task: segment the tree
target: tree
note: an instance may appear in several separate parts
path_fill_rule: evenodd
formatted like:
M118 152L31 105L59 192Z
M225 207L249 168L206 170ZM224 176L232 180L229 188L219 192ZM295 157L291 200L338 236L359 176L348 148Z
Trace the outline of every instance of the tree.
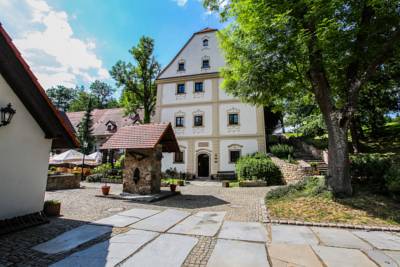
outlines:
M133 47L129 51L136 62L136 65L119 61L113 66L110 72L111 76L115 79L119 87L123 87L122 102L127 113L137 113L139 109L143 109L144 113L143 123L149 123L151 119L151 115L154 111L156 102L156 92L157 92L155 80L160 70L160 66L153 55L154 51L154 40L148 37L142 36L137 47Z
M93 111L92 102L91 98L90 97L86 108L85 113L81 121L78 126L78 138L82 146L81 149L82 153L87 154L91 152L93 150L94 146L94 142L93 131L92 126L93 128L92 111Z
M70 104L76 96L76 92L74 88L68 88L64 86L60 85L57 85L59 86L49 88L46 92L48 96L51 100L54 105L60 110L65 112L68 111Z
M205 0L205 5L214 10L218 10L224 20L231 19L230 25L219 34L222 47L225 52L227 66L222 72L224 79L224 88L232 94L252 103L265 104L301 91L312 93L321 112L327 129L329 141L329 166L327 182L334 193L340 196L352 194L351 178L349 168L349 152L347 138L350 121L359 108L360 95L364 94L363 88L369 84L374 77L381 76L399 59L400 21L399 1L389 0L363 0L355 1L333 0L329 1L317 0L313 1L305 0L290 1L272 0L232 0L221 8L221 0Z
M112 87L106 83L98 80L97 80L90 85L90 91L91 93L97 100L98 105L97 108L102 109L106 108L110 108L109 104L115 102L115 99L112 97L116 90Z

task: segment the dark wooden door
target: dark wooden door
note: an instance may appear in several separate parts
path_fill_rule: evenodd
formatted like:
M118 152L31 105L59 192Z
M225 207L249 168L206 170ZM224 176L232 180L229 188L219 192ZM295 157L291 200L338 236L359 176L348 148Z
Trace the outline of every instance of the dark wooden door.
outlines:
M206 154L200 154L198 157L198 176L201 177L208 177L209 175L209 156Z

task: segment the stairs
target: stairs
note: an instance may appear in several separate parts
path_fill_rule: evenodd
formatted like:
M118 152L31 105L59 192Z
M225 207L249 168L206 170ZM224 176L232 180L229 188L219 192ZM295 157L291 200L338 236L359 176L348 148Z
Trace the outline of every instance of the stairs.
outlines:
M328 166L322 159L318 159L314 157L310 154L306 153L302 151L296 151L294 157L295 155L295 159L300 160L302 160L307 163L311 166L311 173L314 175L326 175L328 170Z

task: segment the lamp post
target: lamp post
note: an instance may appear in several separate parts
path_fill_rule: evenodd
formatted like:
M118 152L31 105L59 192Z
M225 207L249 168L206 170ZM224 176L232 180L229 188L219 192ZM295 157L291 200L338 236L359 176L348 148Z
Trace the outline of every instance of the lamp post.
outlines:
M10 124L11 120L13 116L16 112L16 110L12 108L12 106L10 102L6 107L2 108L0 108L0 127L3 126Z
M83 141L83 150L82 148L83 156L82 160L81 173L81 180L85 179L84 178L84 171L85 155L88 144L89 143L85 141L84 143Z

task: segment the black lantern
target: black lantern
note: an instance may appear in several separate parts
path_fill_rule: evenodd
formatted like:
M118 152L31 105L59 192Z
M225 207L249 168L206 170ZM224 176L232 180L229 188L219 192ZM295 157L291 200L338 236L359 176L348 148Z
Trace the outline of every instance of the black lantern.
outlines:
M11 103L10 103L5 107L0 109L0 127L3 126L7 125L10 123L13 116L16 112L17 111L13 109Z

